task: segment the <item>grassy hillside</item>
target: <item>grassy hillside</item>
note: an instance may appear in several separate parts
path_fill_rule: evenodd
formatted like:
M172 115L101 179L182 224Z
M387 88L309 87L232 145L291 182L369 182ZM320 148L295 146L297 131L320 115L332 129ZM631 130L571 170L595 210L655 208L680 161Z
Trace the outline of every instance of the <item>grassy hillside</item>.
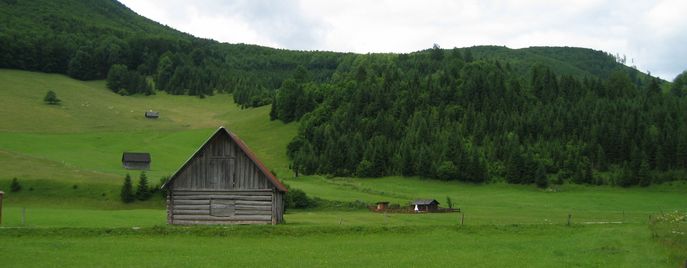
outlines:
M146 151L151 153L153 161L149 176L154 184L163 176L170 175L195 151L216 128L223 125L239 135L261 158L265 163L276 171L286 173L287 164L284 149L289 139L295 135L296 126L266 120L269 107L242 110L232 103L230 96L222 94L201 99L196 97L167 95L163 93L148 97L123 97L105 89L103 81L85 82L71 79L61 75L35 73L11 70L0 70L0 84L4 85L0 91L0 152L1 165L0 184L3 189L12 178L17 177L25 184L25 189L34 188L36 194L22 193L18 195L38 196L48 193L41 190L68 188L78 185L96 184L108 196L115 199L123 177L128 171L121 167L121 152L126 151ZM43 104L42 99L47 90L54 90L62 101L61 105L55 106ZM142 113L151 109L161 112L161 119L155 120L145 119ZM94 198L100 199L101 192L96 192ZM138 172L131 172L134 177L138 176Z

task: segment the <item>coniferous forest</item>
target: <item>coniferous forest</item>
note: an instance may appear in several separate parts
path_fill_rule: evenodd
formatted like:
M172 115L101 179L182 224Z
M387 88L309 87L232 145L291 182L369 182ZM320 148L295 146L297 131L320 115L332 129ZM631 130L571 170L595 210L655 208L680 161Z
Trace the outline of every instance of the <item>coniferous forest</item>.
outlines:
M116 1L24 1L2 0L0 6L0 67L64 74L82 80L107 79L107 87L121 95L154 94L155 90L175 94L205 96L220 92L232 93L234 101L245 108L272 104L271 119L287 122L299 121L300 131L287 148L292 168L297 174L330 174L336 176L376 177L390 175L418 176L447 180L458 180L478 183L502 179L510 183L546 185L567 182L587 184L644 185L684 177L687 161L687 76L684 72L671 84L638 71L608 53L589 49L536 47L516 50L491 46L445 49L439 47L407 54L366 54L293 51L241 44L228 44L194 37L141 17Z
M612 184L623 186L643 185L680 178L687 167L687 101L684 96L684 85L677 80L685 79L686 73L679 76L669 92L663 92L659 79L633 80L627 72L615 70L606 78L560 75L545 66L534 64L525 76L506 63L495 60L474 60L469 50L454 49L448 52L437 47L425 54L374 56L364 56L346 66L341 66L330 83L319 85L307 82L305 70L283 83L273 103L271 117L287 122L300 119L299 135L287 146L294 171L304 174L323 173L338 176L376 177L390 175L419 176L448 180L483 182L501 178L510 183L525 184L535 183L543 188L551 183Z

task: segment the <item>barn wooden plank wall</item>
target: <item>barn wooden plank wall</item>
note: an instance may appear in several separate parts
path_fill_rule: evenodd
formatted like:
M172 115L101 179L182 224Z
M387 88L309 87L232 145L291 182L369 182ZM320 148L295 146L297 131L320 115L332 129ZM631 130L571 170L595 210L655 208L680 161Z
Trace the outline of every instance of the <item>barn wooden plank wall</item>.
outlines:
M242 153L239 147L228 139L223 139L215 137L201 153L191 160L191 162L178 176L174 183L177 189L266 189L272 186L269 181L252 162L246 155Z

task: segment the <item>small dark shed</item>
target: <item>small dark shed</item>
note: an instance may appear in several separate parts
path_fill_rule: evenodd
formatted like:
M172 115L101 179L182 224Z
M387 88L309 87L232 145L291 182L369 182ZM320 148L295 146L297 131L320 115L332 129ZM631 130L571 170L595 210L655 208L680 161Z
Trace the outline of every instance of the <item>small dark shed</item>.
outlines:
M413 209L417 208L418 211L434 211L438 210L438 208L439 202L433 199L422 199L420 200L416 200L412 202Z
M238 137L221 126L170 178L162 187L167 190L167 220L169 224L277 224L283 222L284 204L283 199L287 189L265 166Z
M151 119L155 119L159 118L159 112L151 111L146 111L145 113L145 117Z
M127 169L140 170L146 170L150 169L151 158L149 153L141 152L124 152L122 156L122 162L123 166Z

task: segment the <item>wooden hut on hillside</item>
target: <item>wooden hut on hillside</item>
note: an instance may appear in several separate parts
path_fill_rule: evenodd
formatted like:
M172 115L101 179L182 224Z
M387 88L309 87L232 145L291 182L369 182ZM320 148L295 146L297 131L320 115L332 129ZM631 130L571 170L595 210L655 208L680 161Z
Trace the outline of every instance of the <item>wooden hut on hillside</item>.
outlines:
M167 220L169 224L277 224L283 222L285 186L267 169L238 137L221 126L180 168L162 187L167 190Z
M437 200L433 199L422 199L420 200L416 200L411 203L413 207L413 209L417 208L416 211L425 211L429 212L433 211L437 211L438 209L439 202Z
M145 113L145 117L149 119L158 119L159 117L159 112L154 111L150 110L152 111L146 111Z
M122 157L122 164L126 169L139 170L150 170L151 157L149 153L143 152L123 152Z

